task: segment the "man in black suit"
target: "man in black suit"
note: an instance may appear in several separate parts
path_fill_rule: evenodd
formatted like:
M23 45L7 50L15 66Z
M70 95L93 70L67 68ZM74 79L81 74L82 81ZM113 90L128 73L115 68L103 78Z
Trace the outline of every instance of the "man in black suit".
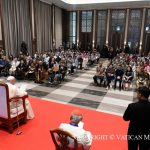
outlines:
M146 87L140 87L137 92L137 97L139 101L135 103L129 104L124 114L123 119L126 121L130 121L128 131L128 150L138 150L138 146L139 148L139 150L150 150L150 103L148 100L148 98L150 94L150 90Z

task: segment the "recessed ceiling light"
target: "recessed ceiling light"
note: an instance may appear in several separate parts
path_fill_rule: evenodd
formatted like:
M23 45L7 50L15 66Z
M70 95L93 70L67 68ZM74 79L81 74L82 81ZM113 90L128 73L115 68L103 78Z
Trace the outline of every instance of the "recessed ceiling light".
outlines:
M129 2L140 1L144 1L142 0L60 0L69 4L86 4L99 3L105 3L118 2Z

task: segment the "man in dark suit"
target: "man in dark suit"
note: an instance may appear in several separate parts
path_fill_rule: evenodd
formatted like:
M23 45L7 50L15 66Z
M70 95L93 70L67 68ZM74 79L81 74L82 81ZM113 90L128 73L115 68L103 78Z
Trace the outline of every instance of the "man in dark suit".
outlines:
M139 148L139 150L150 150L150 103L148 100L148 98L150 94L150 90L146 87L140 87L137 92L137 97L139 101L135 103L129 104L124 114L123 119L126 121L130 121L128 131L128 150L138 150L138 146Z

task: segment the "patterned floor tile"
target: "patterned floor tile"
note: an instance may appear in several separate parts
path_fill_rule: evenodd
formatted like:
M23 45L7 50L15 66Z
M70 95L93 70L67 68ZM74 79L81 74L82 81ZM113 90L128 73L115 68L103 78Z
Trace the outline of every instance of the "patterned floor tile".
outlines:
M131 91L122 91L124 90L120 91L117 89L115 90L111 89L113 90L108 90L108 93L117 94L122 95L133 96L133 93L135 92Z
M85 85L89 85L89 82L84 81L72 80L71 83L76 83Z
M79 78L75 78L74 80L87 82L90 83L94 80L93 79L89 79L78 77Z
M94 101L101 102L102 101L104 97L102 96L93 95L84 93L81 93L76 96L78 98Z
M106 92L99 91L87 89L84 89L81 93L91 94L91 95L104 96L106 95Z
M32 90L39 91L47 92L50 93L54 91L55 89L56 91L56 88L50 87L41 86L37 86L33 88L32 89Z
M66 96L72 97L76 97L79 93L80 92L68 91L69 90L56 89L56 90L52 92L52 94L56 94Z
M62 90L74 91L79 93L83 90L80 88L72 87L64 85L64 86L61 87Z
M106 97L110 97L113 98L111 97L118 99L124 100L133 101L133 96L122 95L114 93L112 93L108 92L106 95Z
M57 94L52 93L47 95L43 98L46 99L49 101L58 101L68 103L72 98L72 97L61 95L61 96Z
M93 76L93 74L91 74L85 73L87 74L82 74L81 77L85 77L92 78Z
M47 82L47 83L40 84L39 86L44 87L59 88L63 85L61 84L55 83L51 84Z
M112 113L112 112L117 113L121 115L123 115L126 108L126 107L115 105L109 104L101 103L99 107L98 106L97 111L109 112Z
M131 101L119 99L107 97L104 97L102 101L102 103L115 105L125 107L129 106L128 105L129 103L130 105Z
M27 93L32 96L41 97L43 97L49 94L48 92L39 91L30 89L26 91L28 92Z
M95 85L93 84L95 83L93 83L89 84L86 88L86 89L90 89L94 90L99 91L107 92L106 88Z
M96 108L94 109L98 108L99 104L100 106L100 102L93 101L79 98L73 98L69 103L77 105L84 106L92 108Z
M71 83L66 83L65 86L73 87L83 89L87 87L87 85L76 83L69 82Z

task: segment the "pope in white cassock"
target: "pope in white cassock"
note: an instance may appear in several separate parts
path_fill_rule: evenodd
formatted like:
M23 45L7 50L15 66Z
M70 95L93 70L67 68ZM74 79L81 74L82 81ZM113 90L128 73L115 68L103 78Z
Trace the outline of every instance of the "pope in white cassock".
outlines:
M7 79L7 83L6 84L8 85L9 93L9 97L10 99L17 96L22 96L27 95L27 92L25 91L20 90L16 85L15 86L16 81L15 77L11 76L10 75ZM32 119L34 118L34 114L30 103L28 99L25 100L27 112L27 119ZM11 108L16 107L16 104L14 102L10 102L10 106ZM21 99L19 102L18 100L18 106L22 104L22 103Z
M59 127L59 128L70 133L73 137L77 138L77 141L80 148L82 146L84 150L89 150L91 146L92 142L92 134L90 132L83 129L83 125L84 125L82 121L83 116L82 115L79 110L74 110L71 115L70 117L70 121L69 125L68 123L61 123ZM73 140L72 142L70 138L69 143L69 147L72 148L73 148L74 142L73 144Z

